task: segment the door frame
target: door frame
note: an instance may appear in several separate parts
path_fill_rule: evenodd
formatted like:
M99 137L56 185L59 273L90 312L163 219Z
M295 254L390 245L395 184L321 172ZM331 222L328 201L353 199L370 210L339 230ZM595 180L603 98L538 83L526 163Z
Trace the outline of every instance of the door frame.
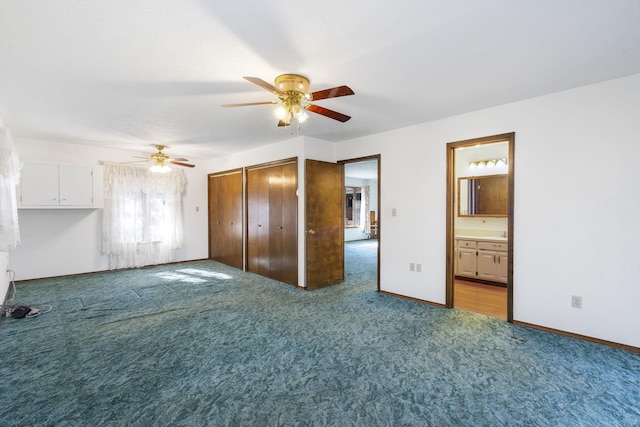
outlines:
M346 163L356 163L373 160L377 160L377 178L378 182L377 189L377 209L378 217L377 221L378 225L377 240L378 238L377 257L377 291L380 292L380 276L381 254L382 231L383 229L381 221L382 221L382 217L380 208L381 206L381 154L372 155L363 157L348 159L337 161L344 166ZM343 238L343 251L345 242Z
M446 205L446 308L453 308L454 286L455 232L454 228L455 204L456 195L455 190L456 186L455 165L455 149L465 147L502 142L508 142L508 212L507 229L508 237L507 241L508 245L507 253L508 257L507 270L507 321L513 324L513 285L514 211L514 196L515 132L501 134L452 142L447 143L447 180Z

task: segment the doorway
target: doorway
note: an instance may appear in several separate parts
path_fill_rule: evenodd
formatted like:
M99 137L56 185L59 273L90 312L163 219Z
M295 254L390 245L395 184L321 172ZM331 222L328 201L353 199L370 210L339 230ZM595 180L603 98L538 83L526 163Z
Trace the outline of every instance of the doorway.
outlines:
M344 249L354 250L358 247L365 251L375 250L376 256L375 262L376 278L375 288L378 292L380 288L380 242L381 234L380 211L380 154L368 157L358 158L340 161L344 168L344 195L343 199L344 209ZM357 270L356 266L345 265L345 271ZM349 262L350 258L346 257L345 263Z
M448 308L456 307L513 321L513 248L514 158L515 133L504 134L447 143L447 229L446 304ZM496 305L502 306L496 312Z

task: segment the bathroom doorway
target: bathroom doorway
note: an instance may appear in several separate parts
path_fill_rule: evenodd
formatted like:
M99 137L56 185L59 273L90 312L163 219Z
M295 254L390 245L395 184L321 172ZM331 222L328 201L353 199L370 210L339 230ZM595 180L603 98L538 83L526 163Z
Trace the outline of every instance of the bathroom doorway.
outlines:
M513 249L514 153L515 133L504 134L447 143L447 261L446 306L459 308L513 321Z

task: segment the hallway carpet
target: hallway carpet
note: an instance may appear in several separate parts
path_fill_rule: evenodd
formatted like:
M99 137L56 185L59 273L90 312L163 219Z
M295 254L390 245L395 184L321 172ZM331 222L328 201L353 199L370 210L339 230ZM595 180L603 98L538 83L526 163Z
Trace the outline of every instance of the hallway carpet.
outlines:
M337 286L309 292L210 261L194 262L23 283L17 286L17 299L29 304L52 304L53 310L36 318L0 321L0 377L0 426L508 426L640 426L640 354L516 326L478 314L440 308L376 293L375 240L346 244L346 282Z

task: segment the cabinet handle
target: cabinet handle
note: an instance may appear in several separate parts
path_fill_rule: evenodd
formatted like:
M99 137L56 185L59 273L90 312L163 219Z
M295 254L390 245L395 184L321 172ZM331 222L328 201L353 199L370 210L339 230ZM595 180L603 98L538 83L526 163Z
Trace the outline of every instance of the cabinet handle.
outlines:
M494 255L494 263L496 263L496 255Z

